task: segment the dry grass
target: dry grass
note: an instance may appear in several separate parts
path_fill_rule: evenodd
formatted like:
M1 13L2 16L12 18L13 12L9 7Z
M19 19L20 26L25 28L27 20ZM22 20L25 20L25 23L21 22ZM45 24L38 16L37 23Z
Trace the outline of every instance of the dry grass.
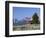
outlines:
M13 31L17 31L26 30L40 30L40 24L25 24L27 25L23 25L13 26Z

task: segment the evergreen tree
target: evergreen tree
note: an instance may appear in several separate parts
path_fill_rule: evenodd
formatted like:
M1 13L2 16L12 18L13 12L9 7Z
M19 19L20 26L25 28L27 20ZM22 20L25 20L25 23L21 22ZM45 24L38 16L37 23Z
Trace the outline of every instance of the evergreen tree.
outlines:
M32 17L33 21L32 19L33 24L38 24L39 22L39 18L36 12Z

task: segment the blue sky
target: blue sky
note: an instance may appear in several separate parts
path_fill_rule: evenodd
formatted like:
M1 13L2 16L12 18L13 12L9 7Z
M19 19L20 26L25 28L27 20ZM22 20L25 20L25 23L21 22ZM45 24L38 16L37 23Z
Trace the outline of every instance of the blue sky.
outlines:
M26 17L32 17L33 14L36 13L39 15L40 15L40 8L36 8L30 7L31 8L25 7L13 7L13 19L15 19L15 18L19 20L20 20Z

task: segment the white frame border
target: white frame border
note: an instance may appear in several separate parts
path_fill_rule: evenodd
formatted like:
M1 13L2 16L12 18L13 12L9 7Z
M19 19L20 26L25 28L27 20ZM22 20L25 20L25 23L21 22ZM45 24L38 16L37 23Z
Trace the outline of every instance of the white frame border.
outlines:
M14 3L10 3L9 6L9 16L10 14L9 19L9 34L11 35L15 35L26 34L34 34L39 33L43 33L43 19L42 20L41 18L43 18L43 9L43 5L38 5L32 4L34 5L30 4L20 4ZM40 30L35 30L29 31L31 30L23 31L13 31L13 25L12 21L13 15L13 9L12 8L15 7L33 7L40 8L41 11L40 11L40 22L41 20L40 25Z

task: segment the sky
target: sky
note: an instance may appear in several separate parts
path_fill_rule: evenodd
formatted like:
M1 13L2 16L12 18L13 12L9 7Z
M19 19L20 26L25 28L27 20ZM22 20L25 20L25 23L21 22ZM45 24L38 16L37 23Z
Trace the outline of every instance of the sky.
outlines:
M13 7L13 19L17 19L20 20L25 18L26 17L32 17L33 14L36 13L39 15L40 15L40 8L36 8L30 7L31 8L27 7Z

